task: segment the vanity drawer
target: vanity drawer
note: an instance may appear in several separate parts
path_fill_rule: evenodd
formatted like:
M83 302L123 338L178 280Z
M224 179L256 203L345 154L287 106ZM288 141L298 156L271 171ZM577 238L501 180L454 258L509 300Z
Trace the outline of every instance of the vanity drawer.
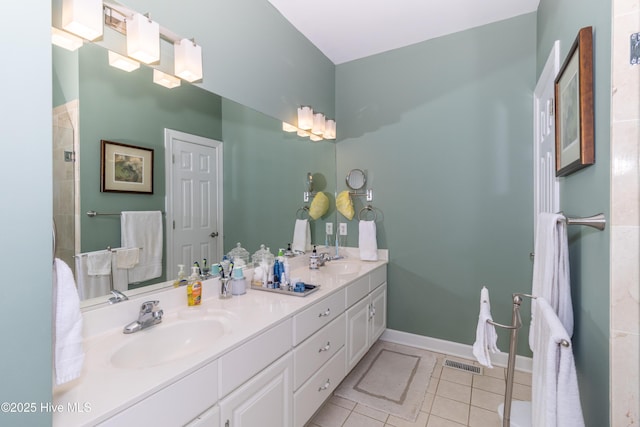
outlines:
M196 416L215 404L218 399L216 386L218 369L218 361L214 361L153 394L141 401L99 424L101 426L115 426L113 427L140 425L184 425ZM188 396L188 398L181 398L177 404L176 396Z
M328 297L317 302L294 317L294 327L293 336L294 346L299 344L312 334L336 318L345 311L345 294L343 288Z
M347 286L346 291L346 308L350 307L365 296L370 292L369 275L367 274Z
M292 323L291 318L277 325L221 357L219 361L220 396L223 397L262 370L291 349L291 333Z
M326 365L306 382L294 395L294 426L303 426L322 404L332 393L345 376L345 357L344 348L341 348Z
M345 345L346 329L345 315L343 314L310 337L294 350L294 390L296 390L340 349Z
M372 291L374 290L387 281L387 267L388 266L384 265L374 270L369 274L370 278L370 290Z

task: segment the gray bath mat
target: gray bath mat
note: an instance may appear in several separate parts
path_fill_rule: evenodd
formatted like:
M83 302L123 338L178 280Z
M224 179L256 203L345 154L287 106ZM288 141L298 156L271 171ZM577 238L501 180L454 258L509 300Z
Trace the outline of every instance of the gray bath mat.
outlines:
M335 391L335 395L357 402L369 407L386 412L410 421L415 421L423 402L436 361L435 355L427 351L379 340L363 358Z

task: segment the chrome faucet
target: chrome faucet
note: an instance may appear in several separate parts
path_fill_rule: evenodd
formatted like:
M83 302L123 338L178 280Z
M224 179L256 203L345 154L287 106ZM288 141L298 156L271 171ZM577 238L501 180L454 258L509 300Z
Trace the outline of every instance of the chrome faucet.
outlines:
M132 322L124 327L123 333L130 334L142 330L159 323L162 322L163 310L159 308L159 301L155 300L156 301L149 301L145 302L141 305L138 320Z
M108 299L109 304L113 304L128 300L128 297L121 292L117 290L111 290L111 292L113 296Z

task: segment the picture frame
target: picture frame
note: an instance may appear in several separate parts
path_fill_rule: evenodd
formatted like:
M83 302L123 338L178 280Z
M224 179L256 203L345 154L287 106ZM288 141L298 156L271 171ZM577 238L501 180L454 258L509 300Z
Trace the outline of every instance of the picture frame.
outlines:
M106 140L101 140L100 172L101 174L101 192L138 193L149 194L153 194L153 163L154 149L145 148Z
M567 176L587 166L595 163L594 130L593 77L593 43L592 26L581 28L554 82L555 102L556 172L557 177Z

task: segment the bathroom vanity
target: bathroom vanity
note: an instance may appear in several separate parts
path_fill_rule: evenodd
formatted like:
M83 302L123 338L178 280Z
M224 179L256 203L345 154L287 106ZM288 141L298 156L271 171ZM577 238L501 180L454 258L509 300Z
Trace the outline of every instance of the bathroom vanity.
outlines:
M359 262L357 249L351 253L345 248L347 259L329 262L318 270L308 270L306 256L293 258L291 276L306 282L321 285L319 290L302 298L250 289L247 294L224 300L218 299L219 281L214 279L203 281L203 304L198 307L186 307L186 289L172 287L139 296L113 306L103 306L83 312L85 361L81 378L54 389L54 404L66 409L54 415L54 426L98 425L109 426L144 424L237 427L272 427L303 426L384 331L386 324L386 251L380 251L382 260L375 262ZM128 335L122 334L122 327L136 318L140 305L146 300L159 300L164 313L162 324Z

